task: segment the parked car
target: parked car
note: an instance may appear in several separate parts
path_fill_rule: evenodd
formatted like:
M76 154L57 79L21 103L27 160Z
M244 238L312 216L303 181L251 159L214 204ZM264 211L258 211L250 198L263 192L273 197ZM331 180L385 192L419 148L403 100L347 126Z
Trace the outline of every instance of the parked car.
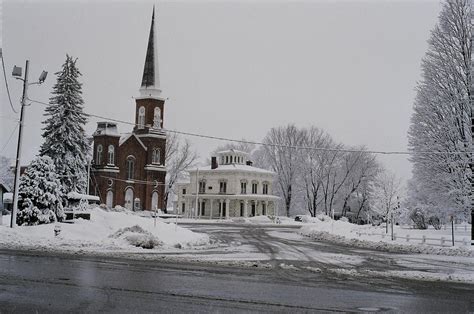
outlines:
M302 215L299 215L295 216L295 221L298 222L302 222L303 220L303 216Z

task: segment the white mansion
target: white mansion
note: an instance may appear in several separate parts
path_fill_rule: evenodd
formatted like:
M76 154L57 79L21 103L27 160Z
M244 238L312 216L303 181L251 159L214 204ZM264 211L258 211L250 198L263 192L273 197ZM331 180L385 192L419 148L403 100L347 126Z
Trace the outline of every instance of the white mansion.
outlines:
M178 184L178 199L176 205L179 213L188 217L216 218L220 219L234 217L251 217L259 215L274 215L279 197L272 195L272 187L275 173L252 166L252 162L248 160L247 153L231 149L217 153L217 157L212 157L211 165L189 171L190 183ZM196 210L196 200L198 205Z

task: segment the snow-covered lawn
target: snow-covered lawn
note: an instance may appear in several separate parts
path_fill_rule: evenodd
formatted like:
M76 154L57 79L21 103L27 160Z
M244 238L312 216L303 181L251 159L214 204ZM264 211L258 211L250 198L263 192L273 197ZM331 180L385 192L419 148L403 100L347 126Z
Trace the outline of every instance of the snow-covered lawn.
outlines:
M438 230L431 228L424 230L413 229L407 226L394 226L394 240L391 239L391 228L387 234L384 226L357 225L342 221L332 221L328 216L320 216L321 219L313 218L302 226L298 233L316 239L327 240L335 242L344 243L355 247L380 249L388 251L399 252L424 253L429 254L463 256L474 256L474 251L470 243L470 225L460 225L456 226L454 235L455 239L455 247L452 246L451 232L450 228Z
M217 219L199 218L195 219L187 218L178 218L178 224L181 223L192 224L190 223L204 224L227 223L231 224L234 223L251 224L260 225L258 224L266 225L271 224L276 225L276 218L272 219L264 215L252 217L234 217L227 219ZM294 218L283 217L281 216L278 218L280 222L279 224L284 225L301 225L301 222L295 222ZM167 221L175 221L175 219L171 219Z
M97 207L91 210L91 220L76 219L73 224L61 223L32 226L19 226L13 229L9 228L10 216L3 216L3 223L0 227L0 247L5 248L19 249L64 250L72 251L79 250L92 252L97 251L101 252L109 250L128 251L135 252L144 250L143 248L134 246L144 242L153 244L153 250L168 250L172 248L188 248L210 244L209 237L205 234L196 233L184 228L163 222L164 220L158 218L154 227L154 219L139 216L131 212L108 212ZM54 231L59 225L60 233L56 237Z

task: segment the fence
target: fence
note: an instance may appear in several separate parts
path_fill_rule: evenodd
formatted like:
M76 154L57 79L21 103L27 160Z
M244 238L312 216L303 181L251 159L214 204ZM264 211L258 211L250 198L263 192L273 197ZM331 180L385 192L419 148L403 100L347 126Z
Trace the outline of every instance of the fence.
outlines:
M441 238L428 237L424 235L420 238L421 237L413 237L408 234L404 236L400 236L395 233L394 232L393 237L393 241L400 240L404 240L405 242L409 242L429 245L445 247L449 246L453 246L452 241L452 237L439 237ZM368 233L356 232L359 238L363 235L375 236L379 236L383 239L386 237L391 239L391 233L385 233L385 229L379 233ZM455 243L461 244L462 246L466 246L470 245L470 238L464 237L456 239L455 236Z

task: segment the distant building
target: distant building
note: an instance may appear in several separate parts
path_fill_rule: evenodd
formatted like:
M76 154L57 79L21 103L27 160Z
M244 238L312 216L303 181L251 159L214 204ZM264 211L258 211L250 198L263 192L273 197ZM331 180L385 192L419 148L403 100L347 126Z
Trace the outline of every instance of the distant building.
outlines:
M176 213L187 216L217 219L236 217L251 217L261 215L275 215L279 197L272 195L275 173L270 171L254 167L245 152L234 150L217 152L217 157L212 157L211 165L189 171L190 182L178 184L178 199L176 203ZM196 212L196 195L198 200L198 207Z
M0 182L0 216L1 214L1 210L5 209L10 210L12 206L11 205L12 203L10 195L12 195L10 186L7 184L3 182Z
M163 127L165 99L161 95L154 13L153 9L151 25L140 92L140 96L136 97L135 116L135 126L131 133L123 135L119 134L115 123L105 122L98 122L97 128L93 135L93 158L89 193L100 197L101 202L110 208L119 205L132 210L142 210L165 209L164 199L164 186L166 173L165 166L165 159L166 135L162 128Z

